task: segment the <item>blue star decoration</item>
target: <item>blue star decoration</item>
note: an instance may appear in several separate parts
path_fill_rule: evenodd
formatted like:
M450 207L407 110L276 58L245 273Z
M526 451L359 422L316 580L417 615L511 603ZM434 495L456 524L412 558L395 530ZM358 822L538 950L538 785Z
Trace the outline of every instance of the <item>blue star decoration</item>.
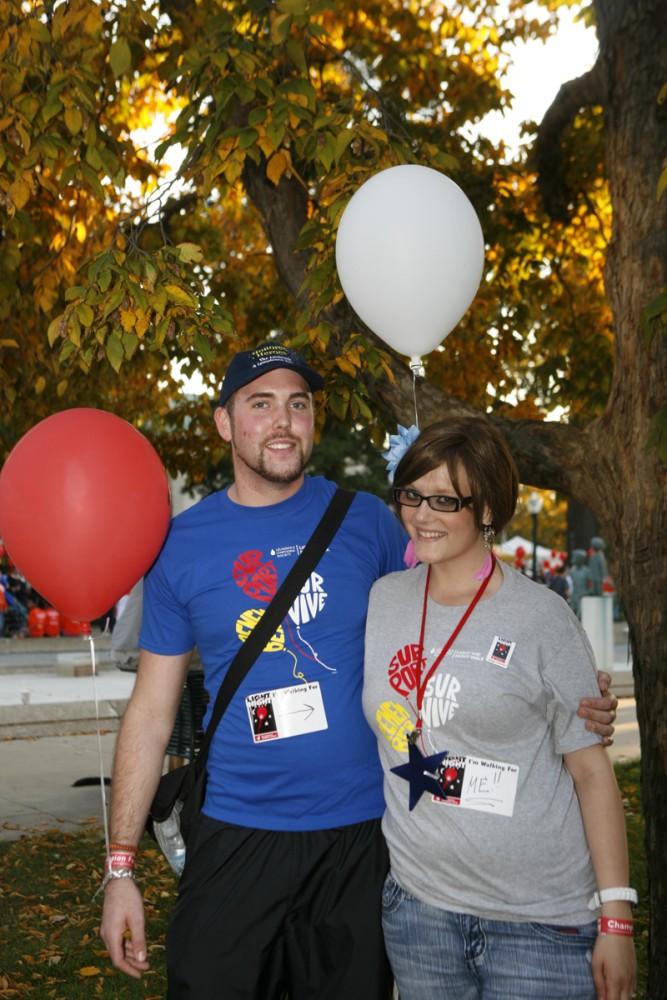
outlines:
M393 768L391 771L409 782L409 811L413 810L423 793L428 792L441 797L443 792L434 775L437 771L443 760L448 754L447 750L428 757L424 756L414 742L408 742L409 762Z

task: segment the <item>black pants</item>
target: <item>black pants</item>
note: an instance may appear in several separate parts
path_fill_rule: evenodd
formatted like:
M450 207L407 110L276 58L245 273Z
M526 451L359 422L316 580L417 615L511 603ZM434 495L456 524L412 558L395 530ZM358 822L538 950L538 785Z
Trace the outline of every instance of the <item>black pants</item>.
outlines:
M294 833L246 829L202 816L188 843L188 858L167 937L168 1000L354 1000L384 1000L391 996L391 979L381 933L381 889L389 865L379 820L331 830Z

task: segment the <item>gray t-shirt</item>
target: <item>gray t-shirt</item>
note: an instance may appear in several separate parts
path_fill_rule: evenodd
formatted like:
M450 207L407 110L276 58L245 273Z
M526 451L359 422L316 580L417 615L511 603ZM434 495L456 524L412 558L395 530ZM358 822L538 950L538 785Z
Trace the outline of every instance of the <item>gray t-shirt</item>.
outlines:
M386 812L382 823L396 880L409 892L430 905L493 919L536 921L567 925L587 923L593 915L586 905L596 887L574 784L562 761L562 755L600 742L575 714L581 697L599 695L593 652L575 615L559 596L502 564L504 581L497 593L479 603L429 682L424 699L422 752L427 756L448 751L440 770L442 797L424 793L411 813L408 809L409 783L389 770L407 762L406 734L414 728L416 716L415 660L417 655L426 571L424 566L382 577L372 588L367 622L364 696L364 712L377 737L385 778ZM423 677L461 618L465 607L444 606L428 600Z

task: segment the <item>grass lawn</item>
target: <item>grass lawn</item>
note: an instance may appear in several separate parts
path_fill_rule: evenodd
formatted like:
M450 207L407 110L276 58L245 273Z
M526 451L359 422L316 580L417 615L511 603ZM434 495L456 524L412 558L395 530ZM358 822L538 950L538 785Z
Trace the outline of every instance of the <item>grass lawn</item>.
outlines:
M112 1000L161 1000L166 995L163 940L167 917L176 892L176 881L155 845L147 838L142 845L140 876L147 907L147 930L151 970L138 982L115 971L109 963L99 935L101 897L92 898L102 878L103 840L98 826L72 834L53 832L0 844L0 998L75 1000L103 997ZM646 974L647 890L642 824L639 803L639 763L617 765L617 774L625 805L631 861L631 882L640 892L640 905L636 914L636 942L640 967L639 996L644 994Z

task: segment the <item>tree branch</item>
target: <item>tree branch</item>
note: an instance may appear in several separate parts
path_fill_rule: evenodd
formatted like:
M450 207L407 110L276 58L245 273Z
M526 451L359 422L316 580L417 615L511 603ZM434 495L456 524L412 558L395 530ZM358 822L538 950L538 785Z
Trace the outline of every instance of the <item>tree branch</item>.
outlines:
M538 175L538 186L547 212L554 220L567 221L572 211L572 193L565 182L561 151L561 139L565 130L582 108L605 104L605 89L602 65L599 58L591 70L579 77L565 83L561 86L556 97L546 112L538 129L533 156Z
M258 165L246 158L243 175L244 184L250 198L262 217L267 235L273 249L278 274L298 303L300 299L299 291L304 280L308 258L308 252L294 250L298 236L307 219L307 192L296 178L283 176L276 187L266 176L266 164L263 157Z
M515 420L495 415L488 415L491 421L505 437L519 468L521 482L535 487L553 489L566 494L575 496L583 502L590 500L590 483L585 456L590 446L590 436L595 435L596 422L583 430L567 424L535 420ZM392 383L385 381L369 386L369 391L382 407L392 413L399 422L407 426L414 423L414 394L412 373L404 362L395 360L391 366L396 380ZM479 411L456 397L448 396L427 381L419 380L416 389L420 427L447 416L480 416Z

